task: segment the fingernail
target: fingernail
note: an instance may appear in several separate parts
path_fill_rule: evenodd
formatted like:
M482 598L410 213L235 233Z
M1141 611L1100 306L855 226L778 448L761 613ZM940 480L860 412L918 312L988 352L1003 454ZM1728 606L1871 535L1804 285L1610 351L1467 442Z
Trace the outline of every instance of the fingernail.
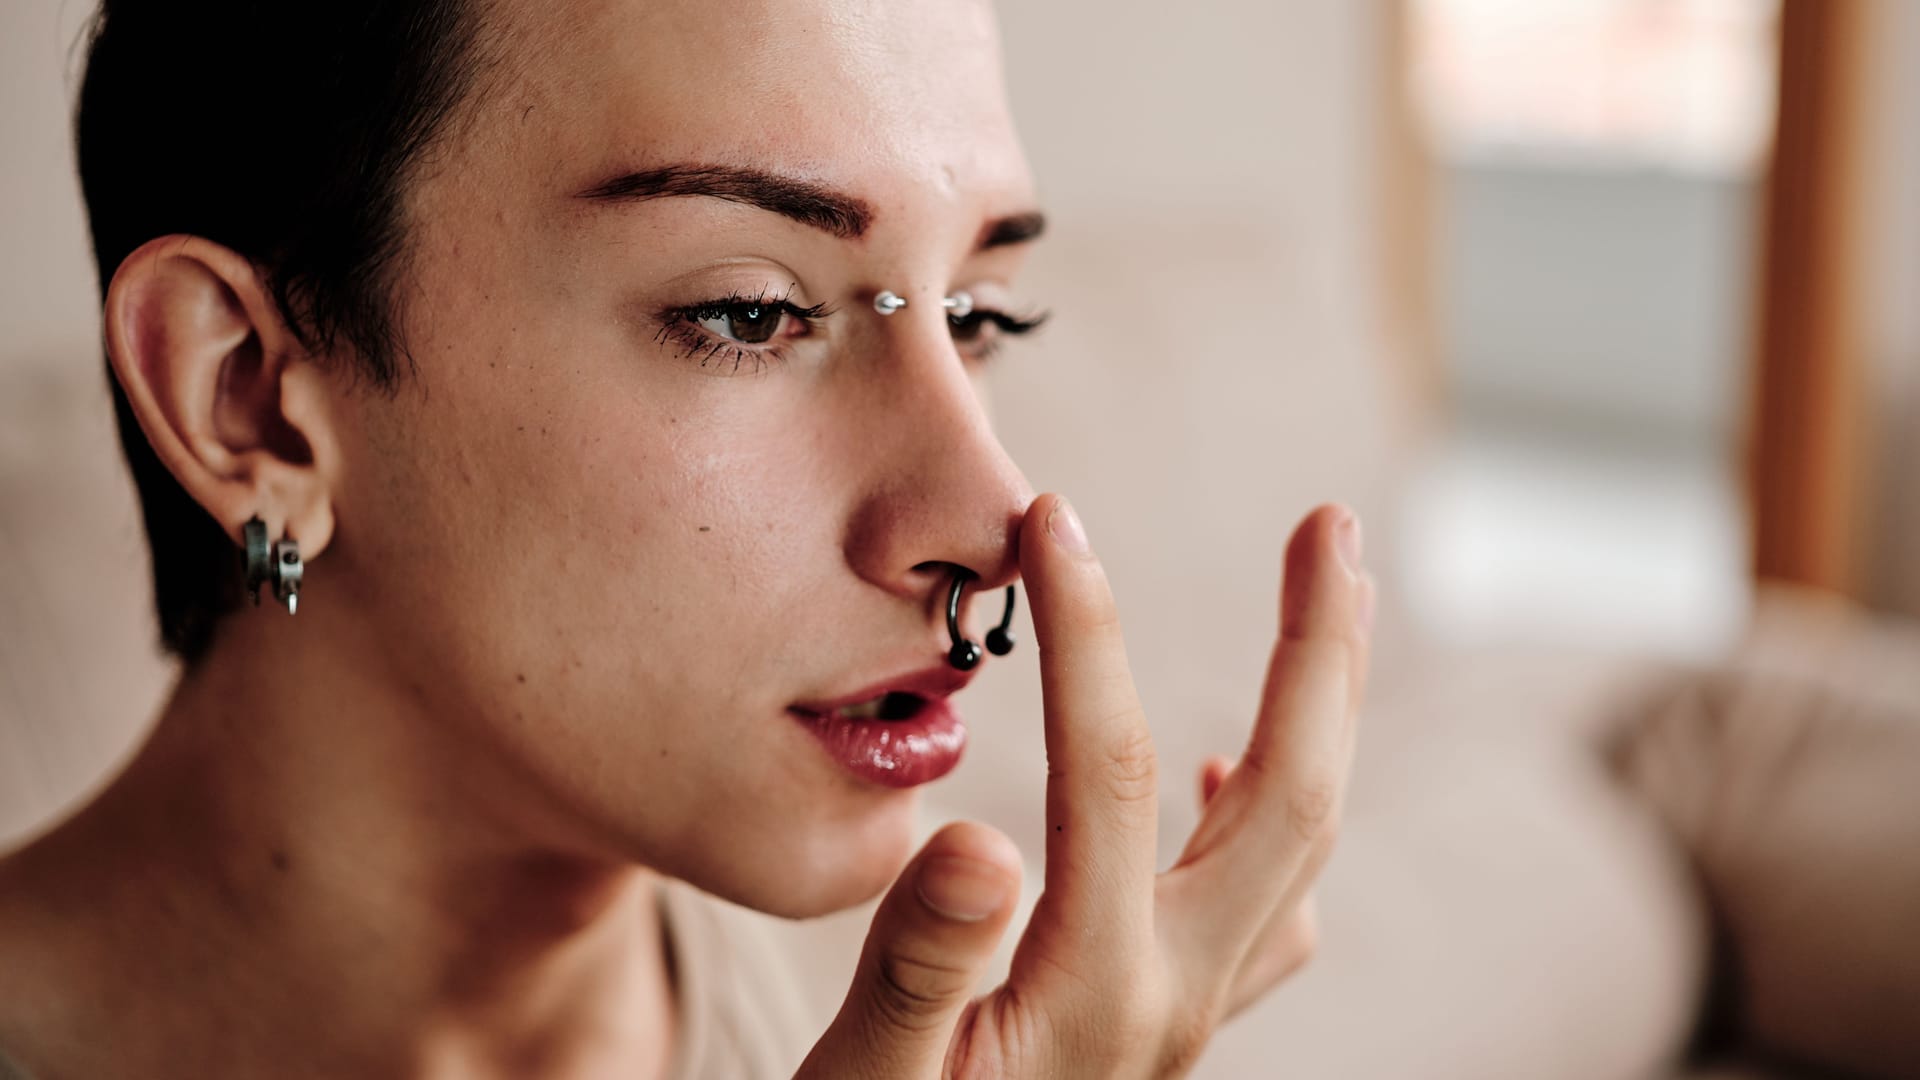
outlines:
M1089 544L1080 521L1068 502L1062 498L1057 500L1047 520L1047 530L1060 544L1064 550L1078 554L1089 552Z
M1346 569L1357 576L1361 571L1363 565L1361 560L1362 546L1361 528L1357 516L1348 512L1336 527L1336 547L1338 555Z
M965 922L979 921L998 911L1007 898L1008 884L1005 875L996 868L975 859L956 856L937 856L927 860L917 874L916 889L922 901L932 910L950 919Z

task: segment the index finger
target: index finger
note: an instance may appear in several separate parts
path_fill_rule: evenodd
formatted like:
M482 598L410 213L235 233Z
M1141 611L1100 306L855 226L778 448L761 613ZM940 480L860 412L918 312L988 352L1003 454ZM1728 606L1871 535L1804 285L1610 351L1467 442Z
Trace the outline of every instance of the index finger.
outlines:
M1132 681L1111 588L1074 512L1063 497L1048 494L1030 505L1020 531L1020 566L1027 589L1040 656L1048 766L1045 888L1021 950L1043 949L1077 975L1096 980L1122 976L1152 942L1157 820L1157 763L1147 723Z

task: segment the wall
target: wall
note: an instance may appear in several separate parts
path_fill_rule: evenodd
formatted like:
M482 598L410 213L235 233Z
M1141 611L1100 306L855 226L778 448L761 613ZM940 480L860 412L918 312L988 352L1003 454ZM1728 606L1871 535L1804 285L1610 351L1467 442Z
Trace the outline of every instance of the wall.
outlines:
M1879 607L1920 616L1920 485L1913 476L1920 459L1920 203L1914 195L1920 188L1920 6L1895 0L1878 0L1870 7L1870 58L1865 213L1859 215L1866 266L1858 278L1867 284L1864 334L1874 428L1864 433L1871 470L1866 529L1867 599Z

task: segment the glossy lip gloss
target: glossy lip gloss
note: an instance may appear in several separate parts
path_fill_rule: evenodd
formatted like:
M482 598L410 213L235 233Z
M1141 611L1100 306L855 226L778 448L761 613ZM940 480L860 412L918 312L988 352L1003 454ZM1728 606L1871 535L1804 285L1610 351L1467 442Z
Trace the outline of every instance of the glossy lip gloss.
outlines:
M916 712L902 719L848 718L836 712L820 713L794 707L787 710L811 732L833 760L857 776L883 786L907 789L945 776L960 762L968 734L963 719L944 696L922 698Z
M943 777L958 764L967 738L966 726L948 698L968 685L976 673L941 663L887 677L833 698L795 702L788 710L818 741L829 757L855 776L881 786L905 789Z

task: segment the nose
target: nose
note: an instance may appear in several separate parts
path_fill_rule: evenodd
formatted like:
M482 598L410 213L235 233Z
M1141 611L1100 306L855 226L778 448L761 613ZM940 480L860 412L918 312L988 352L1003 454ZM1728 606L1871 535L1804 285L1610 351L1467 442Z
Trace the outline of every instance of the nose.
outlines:
M870 368L882 401L870 476L846 541L847 558L857 575L886 591L922 605L943 620L956 567L972 574L966 596L990 594L1018 578L1017 529L1035 494L994 433L979 393L951 339L944 311L923 304L921 314L933 316L906 326L907 308L889 320L887 360Z

